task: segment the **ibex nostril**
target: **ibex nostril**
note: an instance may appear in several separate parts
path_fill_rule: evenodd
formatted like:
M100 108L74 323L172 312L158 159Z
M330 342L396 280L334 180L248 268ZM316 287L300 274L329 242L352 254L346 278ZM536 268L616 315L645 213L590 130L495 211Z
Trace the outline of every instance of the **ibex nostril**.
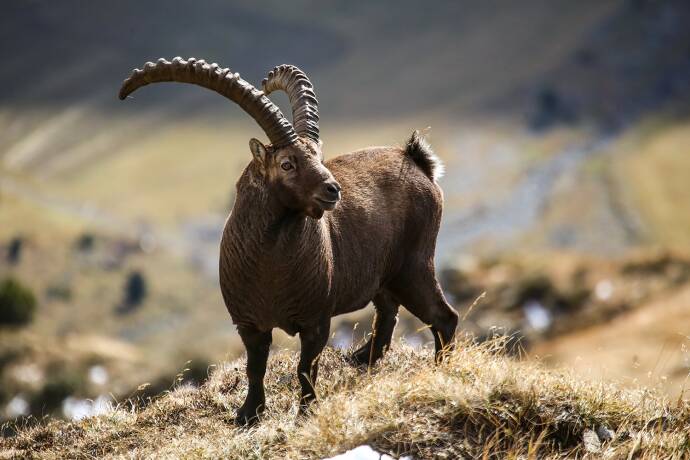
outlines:
M330 197L334 200L338 200L340 197L340 191L341 189L338 183L334 182L329 182L325 184L325 189L329 197Z

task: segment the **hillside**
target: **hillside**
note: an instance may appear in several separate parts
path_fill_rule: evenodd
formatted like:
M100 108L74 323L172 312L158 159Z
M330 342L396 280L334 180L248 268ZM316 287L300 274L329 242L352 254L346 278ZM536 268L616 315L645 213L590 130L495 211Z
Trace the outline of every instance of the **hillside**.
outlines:
M585 177L587 202L593 203L583 223L582 212L553 196L563 178L581 174L587 160L598 162L611 156L626 159L635 153L610 145L617 135L640 130L638 123L663 112L682 128L689 96L688 29L682 26L690 17L687 2L606 1L580 5L565 1L492 4L473 0L438 2L433 9L419 10L413 1L396 6L335 2L287 6L279 2L207 2L204 7L182 0L169 9L166 2L119 2L106 8L71 0L57 3L9 1L0 23L5 39L0 42L0 130L0 192L27 198L21 189L3 184L12 180L34 194L53 196L74 206L87 206L131 229L143 225L172 232L190 246L209 252L196 233L216 231L231 204L232 185L247 160L246 139L262 134L240 111L210 93L183 85L152 87L123 104L115 99L117 88L130 69L158 56L194 55L227 65L255 84L278 62L296 62L308 72L317 88L327 158L368 145L400 144L412 129L430 126L433 144L449 166L443 185L448 199L444 250L467 249L483 235L492 244L538 229L540 246L565 246L600 252L607 242L587 237L588 229L607 230L612 253L647 241L646 219L657 219L643 210L642 224L630 231L628 221L637 219L639 203L618 197L638 193L637 181L610 180L620 169L604 177ZM545 215L544 208L567 208L557 216ZM49 72L25 70L36 62ZM108 226L110 219L99 219L99 226Z
M0 131L0 192L25 198L49 196L75 207L93 208L98 226L107 227L114 218L129 230L144 226L172 233L188 252L210 253L214 247L198 235L217 231L232 202L232 185L247 160L246 141L262 134L240 111L210 93L183 85L152 87L123 104L115 98L117 88L130 69L158 56L194 55L229 66L257 85L268 69L280 62L296 62L308 72L317 89L327 158L365 146L401 143L412 129L431 126L431 141L450 168L442 183L448 201L442 244L445 252L467 249L482 239L507 246L527 231L539 233L535 245L615 252L659 238L646 227L657 225L636 200L620 198L638 194L637 181L614 180L620 168L592 178L587 161L599 163L613 156L624 162L635 153L611 144L618 136L641 129L637 123L666 110L669 122L684 126L690 69L686 57L690 38L684 24L690 16L686 2L605 1L581 6L566 1L489 4L472 0L436 3L436 8L420 11L413 2L391 6L337 2L289 7L280 3L208 2L203 7L181 0L168 9L165 2L119 2L106 8L80 2L8 2L0 26L8 39L0 42ZM562 179L579 175L590 210L574 209L566 197L579 191L561 185ZM27 63L39 63L51 72L26 72ZM201 263L214 269L211 255ZM591 237L607 230L607 239ZM547 211L564 208L556 217Z
M348 367L341 354L329 348L323 353L318 387L321 399L310 416L296 420L296 354L288 351L275 352L269 360L266 415L255 429L237 429L232 424L233 411L239 406L246 387L241 360L212 367L210 381L200 388L183 386L157 399L141 410L125 402L104 414L73 423L52 421L44 425L22 428L18 436L0 441L2 458L22 457L45 458L110 458L118 456L208 458L326 458L367 443L376 450L396 457L407 455L417 458L574 458L686 458L690 451L687 427L690 422L690 407L685 403L668 402L651 390L622 390L613 385L581 382L564 372L549 372L536 365L510 359L501 355L501 341L478 346L460 341L458 350L444 364L433 366L429 350L417 351L399 342L370 373Z

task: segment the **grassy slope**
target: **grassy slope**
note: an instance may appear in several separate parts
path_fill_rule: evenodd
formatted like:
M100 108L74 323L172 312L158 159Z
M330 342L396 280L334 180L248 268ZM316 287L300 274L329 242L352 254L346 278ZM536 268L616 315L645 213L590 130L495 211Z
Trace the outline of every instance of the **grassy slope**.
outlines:
M663 113L644 118L599 151L576 171L560 179L545 211L530 238L537 247L544 246L544 238L551 244L556 240L552 235L565 231L578 231L580 247L590 250L600 247L607 253L620 253L626 248L626 242L645 247L686 248L690 243L690 189L687 184L690 173L690 120L685 116L676 116Z
M580 381L565 373L544 370L538 365L516 361L501 356L499 342L476 346L461 342L458 349L443 365L432 365L430 351L416 351L398 342L374 371L367 373L348 367L340 353L327 348L322 357L318 390L322 398L311 415L302 420L296 419L296 393L298 387L294 373L297 356L287 351L272 354L267 375L268 409L261 423L250 431L232 426L233 412L241 402L245 389L242 361L223 364L214 369L209 383L198 389L183 386L162 397L143 410L133 410L126 404L105 415L75 423L51 421L47 425L24 429L16 438L1 440L4 457L21 456L86 458L110 456L216 458L323 458L365 443L394 455L411 454L417 458L475 458L485 455L490 458L514 458L518 456L561 458L587 455L591 458L624 458L635 452L637 458L681 458L689 453L690 439L685 429L690 421L689 406L670 404L650 390L623 390L614 386ZM591 431L604 428L614 431L614 440L600 444Z
M551 362L571 368L582 378L597 379L616 379L630 385L642 385L663 390L666 394L688 398L689 361L688 348L690 341L685 325L689 324L690 314L688 307L690 300L690 289L685 287L680 290L645 303L631 311L607 323L595 325L587 329L565 334L535 345L530 352Z
M624 155L619 155L614 165L620 187L627 192L649 226L653 240L668 246L687 246L690 242L690 189L687 184L690 173L690 119L670 120L656 116L622 139L616 150Z

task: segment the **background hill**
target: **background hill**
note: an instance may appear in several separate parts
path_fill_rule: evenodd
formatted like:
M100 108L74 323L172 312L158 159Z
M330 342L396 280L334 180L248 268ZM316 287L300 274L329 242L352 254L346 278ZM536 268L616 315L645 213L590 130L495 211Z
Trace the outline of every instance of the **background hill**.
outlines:
M8 0L0 18L0 279L13 278L30 288L37 300L31 325L0 329L0 400L4 419L26 414L74 416L67 401L152 394L170 387L182 369L189 368L180 379L200 383L208 365L242 352L217 288L217 246L221 228L233 201L234 184L249 159L247 140L264 135L240 110L209 92L179 84L150 87L124 102L116 100L117 89L132 68L159 57L194 56L228 66L256 85L275 64L295 63L315 82L327 158L369 145L401 144L413 129L424 129L449 171L441 182L447 203L436 256L443 283L462 312L486 289L488 295L467 318L464 328L485 339L499 330L524 337L524 346L556 365L581 363L580 372L660 387L673 396L680 394L690 366L687 351L686 253L690 244L690 120L690 6L685 1L447 1L426 7L417 2L262 2L120 1L112 4ZM366 311L334 321L333 346L346 346L366 335L371 313ZM430 339L415 320L403 315L398 333L417 345ZM611 331L628 331L631 344L613 352ZM276 332L276 348L294 346L293 340ZM615 371L599 372L601 363L622 363ZM674 321L655 321L669 310ZM285 109L286 97L274 96Z

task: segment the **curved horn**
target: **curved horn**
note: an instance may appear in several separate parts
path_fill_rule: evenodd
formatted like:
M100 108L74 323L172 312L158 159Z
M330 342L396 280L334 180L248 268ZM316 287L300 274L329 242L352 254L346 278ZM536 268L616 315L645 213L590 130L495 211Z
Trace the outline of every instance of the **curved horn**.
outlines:
M241 78L238 73L234 73L227 68L221 68L216 64L208 64L203 60L190 58L186 61L179 57L176 57L170 62L162 58L155 63L147 62L142 70L135 69L130 77L124 81L119 93L119 98L124 99L130 94L139 88L151 83L166 82L179 82L195 84L214 91L236 103L258 122L274 146L283 146L294 142L298 139L295 131L289 121L275 104L268 99L265 94Z
M276 90L282 90L287 93L292 107L293 125L298 135L308 137L319 143L319 127L318 102L315 95L313 85L303 71L292 65L281 65L274 68L262 82L263 91L267 95Z

